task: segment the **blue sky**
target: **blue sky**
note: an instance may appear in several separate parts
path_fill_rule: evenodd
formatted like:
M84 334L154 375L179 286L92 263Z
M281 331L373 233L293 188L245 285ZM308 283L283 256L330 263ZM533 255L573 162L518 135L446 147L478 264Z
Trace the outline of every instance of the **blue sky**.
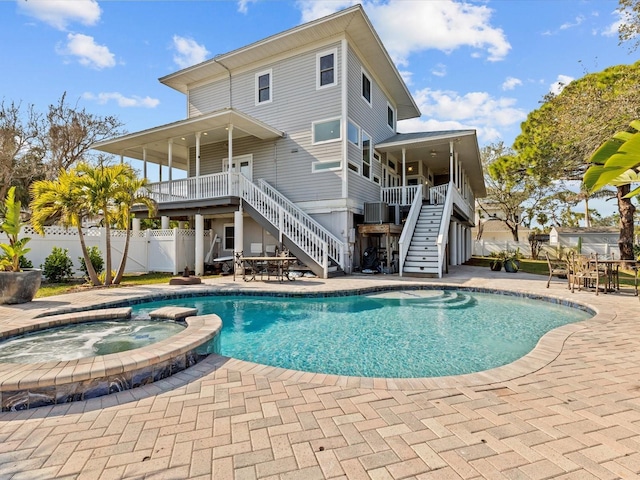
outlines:
M350 1L275 0L191 1L0 0L0 64L5 68L0 78L0 99L32 104L42 112L65 92L69 101L98 115L116 115L131 132L186 118L185 96L159 83L158 78L188 66L354 4ZM477 128L480 145L501 140L511 146L527 113L539 107L543 95L564 83L612 65L637 61L640 51L630 53L628 45L618 45L617 28L619 20L616 0L494 0L462 2L439 0L380 0L363 2L363 7L406 81L423 114L421 118L399 123L400 132Z

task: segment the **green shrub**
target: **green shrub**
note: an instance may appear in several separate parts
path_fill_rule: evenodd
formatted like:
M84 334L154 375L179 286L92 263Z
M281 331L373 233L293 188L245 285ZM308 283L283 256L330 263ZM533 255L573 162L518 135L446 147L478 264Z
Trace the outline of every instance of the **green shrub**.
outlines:
M23 255L19 257L19 264L21 269L32 268L33 268L33 266L32 262Z
M68 254L68 249L63 249L59 247L53 247L51 254L46 258L43 267L42 265L43 272L48 281L56 283L68 281L73 276L73 263Z
M96 246L92 246L87 249L89 257L95 271L98 275L103 272L104 268L104 261L101 254L100 249ZM85 278L89 278L87 267L85 262L84 257L78 257L80 262L80 269L84 274Z

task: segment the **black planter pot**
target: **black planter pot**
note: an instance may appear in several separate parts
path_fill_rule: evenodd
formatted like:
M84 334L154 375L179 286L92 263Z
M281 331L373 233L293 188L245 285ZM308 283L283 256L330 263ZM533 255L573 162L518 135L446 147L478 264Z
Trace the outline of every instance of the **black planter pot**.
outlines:
M519 261L515 260L508 260L504 262L505 271L511 273L516 273L519 269Z
M0 304L16 304L30 302L34 297L40 286L41 282L42 274L40 269L25 269L20 272L0 272Z
M490 269L493 271L499 271L501 270L503 265L502 261L498 260L493 260L495 261L491 261L490 265Z

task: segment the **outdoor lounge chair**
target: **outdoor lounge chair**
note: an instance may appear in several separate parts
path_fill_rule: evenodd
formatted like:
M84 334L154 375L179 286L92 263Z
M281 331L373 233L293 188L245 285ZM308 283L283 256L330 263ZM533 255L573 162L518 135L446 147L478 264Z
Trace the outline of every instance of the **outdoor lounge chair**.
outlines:
M545 253L546 258L548 265L549 272L549 276L546 288L549 288L552 277L556 276L560 278L567 278L568 284L568 289L572 288L571 287L570 269L567 262L556 260L552 261L547 253Z

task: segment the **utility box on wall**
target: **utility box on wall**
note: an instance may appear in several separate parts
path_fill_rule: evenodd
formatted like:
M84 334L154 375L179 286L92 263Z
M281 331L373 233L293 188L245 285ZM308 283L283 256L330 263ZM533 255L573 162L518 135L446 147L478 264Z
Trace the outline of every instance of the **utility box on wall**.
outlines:
M387 202L375 202L371 203L364 203L364 220L365 224L380 224L389 222L389 208Z

